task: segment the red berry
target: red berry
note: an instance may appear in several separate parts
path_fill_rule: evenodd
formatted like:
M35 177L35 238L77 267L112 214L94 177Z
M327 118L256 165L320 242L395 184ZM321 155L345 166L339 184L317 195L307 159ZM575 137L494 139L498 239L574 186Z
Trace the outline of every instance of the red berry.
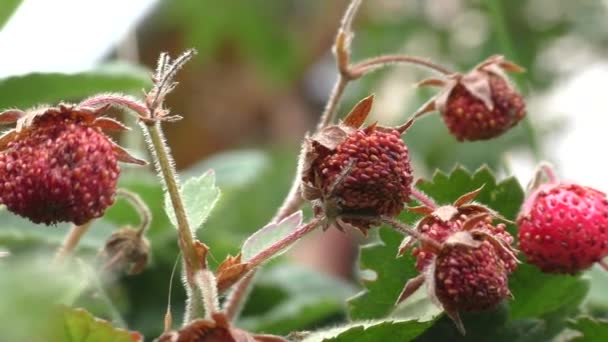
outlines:
M528 262L538 266L543 272L562 273L575 273L586 269L608 255L608 200L605 194L595 189L574 184L562 184L555 185L545 185L538 190L525 202L518 219L519 231L518 235L520 248L527 257Z
M490 108L483 101L474 95L460 83L455 86L449 96L442 116L450 132L460 141L468 140L470 141L490 139L500 135L518 123L525 115L525 104L521 95L512 88L503 77L492 74L487 74L487 78L491 95L491 102L494 108Z
M451 234L464 230L464 226L468 219L484 212L482 208L477 206L465 206L458 209L458 213L448 221L444 221L435 216L430 215L422 221L418 226L418 230L425 237L442 244ZM513 243L514 239L506 230L506 225L502 223L494 225L489 215L485 219L481 220L471 227L467 228L468 231L473 231L482 232L498 239L508 247ZM425 270L431 262L436 253L432 247L421 243L420 246L413 249L412 255L416 257L416 269L421 272ZM517 262L510 253L506 253L499 249L497 252L505 268L511 273L517 268Z
M101 216L114 200L117 180L120 170L116 160L124 160L123 150L119 150L101 131L94 123L94 112L87 110L81 111L71 107L62 106L57 109L53 108L25 117L26 125L3 136L0 151L0 203L5 205L11 211L36 223L55 224L59 222L72 222L79 225Z
M413 179L408 150L401 138L401 134L398 130L378 126L374 124L366 128L360 128L370 110L373 97L368 97L357 105L340 125L328 126L312 137L306 140L303 151L302 164L302 192L304 199L312 201L316 215L324 215L327 219L325 225L333 224L341 230L344 224L349 224L365 232L381 216L393 217L400 213L409 199Z
M400 138L400 134L397 130L383 131L372 127L367 129L355 131L330 154L318 159L313 167L320 177L323 192L328 193L335 183L335 189L331 196L335 198L340 207L341 212L376 216L381 215L395 216L403 209L404 203L409 200L410 188L413 178L409 160L408 149ZM340 181L339 178L348 167L344 179Z
M511 294L508 288L508 277L509 271L505 269L494 247L487 241L483 241L479 246L475 247L462 244L455 244L443 247L436 259L434 271L435 295L447 312L474 312L493 308Z

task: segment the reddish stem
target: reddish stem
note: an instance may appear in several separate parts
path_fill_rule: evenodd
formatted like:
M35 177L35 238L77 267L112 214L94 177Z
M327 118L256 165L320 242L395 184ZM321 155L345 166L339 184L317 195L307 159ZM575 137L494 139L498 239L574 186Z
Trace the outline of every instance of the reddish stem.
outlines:
M356 79L361 77L370 72L378 69L384 67L395 64L411 64L421 66L432 70L444 75L450 75L454 73L452 71L442 66L427 59L419 57L403 55L385 55L383 56L373 57L353 65L350 69L350 73L351 77Z
M539 166L539 168L546 176L551 184L555 184L559 183L559 180L551 164L547 162L542 162Z
M148 118L150 117L150 112L148 108L142 103L136 99L126 96L122 95L108 94L103 95L99 95L86 99L80 103L80 106L87 107L98 107L109 104L112 105L122 106L132 110L136 113L141 117Z
M434 210L438 207L436 203L429 197L425 194L419 191L414 187L412 187L411 190L411 195L418 201L422 204L429 208Z
M298 240L308 233L315 229L320 223L324 218L322 217L316 217L306 224L301 226L293 232L251 258L248 262L251 268L255 268L268 259L277 253L286 248L290 245Z
M416 230L393 218L385 216L381 216L380 219L382 222L388 224L396 230L406 235L412 236L419 241L423 242L428 245L437 250L441 250L441 245L437 241L430 239L422 234Z

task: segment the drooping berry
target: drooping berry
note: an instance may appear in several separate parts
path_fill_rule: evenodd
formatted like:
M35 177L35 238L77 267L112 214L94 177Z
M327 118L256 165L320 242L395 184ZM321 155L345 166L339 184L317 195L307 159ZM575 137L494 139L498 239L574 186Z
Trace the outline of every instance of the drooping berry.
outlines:
M487 207L471 201L482 191L482 187L459 197L452 205L446 205L436 208L424 207L410 208L410 210L425 215L416 225L416 229L424 238L440 244L453 234L460 231L469 231L482 232L489 235L506 246L511 246L514 240L512 236L506 230L506 225L502 223L494 224L494 218L500 217ZM421 272L430 264L437 251L423 241L419 241L417 246L411 252L416 258L416 269ZM498 251L499 255L511 272L516 268L517 264L513 257L513 253L506 253ZM399 254L400 256L411 246L405 243L400 247ZM416 241L408 239L411 245Z
M319 209L330 219L337 219L339 228L342 221L364 230L371 225L370 221L352 218L358 216L372 217L387 216L394 217L403 209L404 205L409 199L410 189L413 177L407 148L401 139L401 134L398 130L372 125L364 129L359 128L369 111L369 104L364 115L360 114L362 102L351 113L341 125L328 127L308 140L305 150L307 158L302 176L303 182L303 194L305 199L317 201Z
M101 132L101 128L127 129L119 123L107 118L96 118L100 111L84 108L62 105L57 108L46 108L15 116L13 111L0 114L1 121L17 121L17 129L11 130L0 138L0 203L5 205L11 211L36 223L54 224L60 222L72 222L76 224L83 224L90 220L101 216L114 200L117 180L120 170L117 164L118 160L141 164L142 162L130 156Z
M424 111L438 109L445 123L450 132L460 141L469 141L486 140L499 136L514 126L525 117L526 110L523 98L510 82L503 71L522 71L523 69L514 64L504 60L503 56L494 56L483 62L468 73L450 75L448 80L424 80L422 84L443 86L443 90Z
M487 241L478 241L477 246L459 243L446 243L435 260L433 271L435 295L448 314L459 324L458 312L477 312L493 308L509 296L508 281L509 270L505 269L493 245Z
M604 193L589 187L572 184L563 183L543 185L525 201L517 221L519 228L518 236L520 248L527 258L528 262L537 266L544 272L572 274L586 269L608 255L608 200Z

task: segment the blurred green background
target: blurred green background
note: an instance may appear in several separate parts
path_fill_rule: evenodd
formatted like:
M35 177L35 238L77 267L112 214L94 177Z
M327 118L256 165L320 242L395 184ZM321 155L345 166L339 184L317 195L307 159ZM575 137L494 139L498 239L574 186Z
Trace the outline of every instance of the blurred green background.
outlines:
M214 168L223 196L203 229L199 230L199 238L211 247L211 262L214 266L228 254L235 254L246 237L269 221L290 186L301 138L315 126L337 73L330 51L336 29L347 1L297 0L167 0L158 2L107 55L98 67L74 73L38 72L0 78L0 108L27 108L42 103L78 100L100 92L118 91L140 96L142 88L150 87L149 74L160 52L167 51L174 56L190 47L198 49L198 55L178 76L180 85L166 102L175 114L183 115L183 121L165 125L166 135L183 178ZM532 100L592 61L601 61L608 48L607 6L605 1L537 0L366 0L354 24L353 60L389 53L405 53L427 57L463 72L492 54L502 54L528 70L516 79L521 91ZM354 245L363 240L353 233L349 240L331 234L324 244L337 243L333 251L323 251L321 238L313 238L290 255L292 262L277 261L262 274L240 324L248 329L281 334L339 322L345 318L344 299L356 293ZM125 166L120 185L140 193L155 214L149 237L152 244L152 264L139 276L92 280L57 279L57 286L71 288L72 294L60 301L85 307L98 316L111 319L151 337L160 334L167 301L170 273L178 254L176 235L163 210L163 192L154 172ZM564 128L565 123L531 105L528 119L497 140L458 144L435 114L416 123L406 136L418 177L429 177L436 168L449 172L458 163L473 171L485 163L503 175L512 173L511 155L520 155L531 163L547 156L544 141ZM0 250L8 250L12 256L0 259L0 326L10 332L24 329L7 317L20 317L33 307L44 307L44 302L57 298L39 289L44 262L31 262L32 255L47 260L69 227L37 227L0 209ZM401 123L434 93L413 87L416 82L433 74L416 68L398 67L380 71L349 85L339 112L343 114L362 97L376 93L373 119L387 125ZM97 221L81 243L78 253L85 263L72 266L87 275L86 266L114 228L138 222L135 212L124 202L119 200L102 220ZM114 137L137 154L147 155L137 126L131 134ZM180 322L185 292L175 280L172 303L175 322ZM18 1L3 1L0 5L0 26L7 20ZM69 53L69 49L59 46L48 54ZM106 18L96 25L119 25ZM608 304L606 297L599 296L598 304ZM19 53L18 46L1 53ZM6 301L7 291L18 293Z

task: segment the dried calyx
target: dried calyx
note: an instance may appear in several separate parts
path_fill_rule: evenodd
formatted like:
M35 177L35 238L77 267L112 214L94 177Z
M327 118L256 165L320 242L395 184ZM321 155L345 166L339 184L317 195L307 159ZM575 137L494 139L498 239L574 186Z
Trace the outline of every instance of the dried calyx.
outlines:
M442 88L439 94L426 103L416 115L420 116L427 112L438 110L449 130L459 141L471 141L491 139L502 134L515 125L525 117L525 104L522 96L515 88L506 75L504 71L522 72L523 68L506 60L501 56L493 56L478 65L472 70L465 74L453 74L444 79L428 79L420 82L420 86L438 86Z
M72 222L78 225L101 216L114 201L117 179L120 172L118 161L142 165L147 163L134 157L103 134L101 130L128 130L128 128L117 121L100 115L108 108L104 107L97 109L62 104L57 107L32 109L26 112L12 110L0 113L0 123L7 124L16 123L16 128L9 131L0 138L0 204L6 205L9 210L36 223L53 224L60 222Z
M407 282L396 303L404 301L421 286L426 283L431 299L439 306L443 308L456 324L459 330L464 333L464 328L459 317L459 312L480 311L494 307L510 295L507 278L516 269L518 261L516 257L517 252L512 246L513 238L505 229L505 223L493 224L494 219L503 219L495 212L483 205L471 201L481 192L482 187L462 196L452 204L434 208L423 206L409 209L414 212L425 215L416 225L416 230L424 239L417 241L408 237L404 240L399 249L398 255L402 255L417 242L412 254L416 257L416 267L421 274Z
M377 217L384 216L394 217L403 210L404 205L409 199L412 176L408 150L401 138L401 132L395 129L383 127L374 124L361 128L371 109L373 98L370 96L359 103L339 125L328 126L313 136L305 139L301 160L302 193L304 198L312 202L316 214L326 216L325 229L331 225L341 229L350 226L355 227L365 233Z
M278 336L259 334L253 334L238 328L232 326L224 313L214 313L211 319L201 319L195 320L178 330L166 332L154 341L161 342L234 342L238 341L259 342L286 342L287 340Z

